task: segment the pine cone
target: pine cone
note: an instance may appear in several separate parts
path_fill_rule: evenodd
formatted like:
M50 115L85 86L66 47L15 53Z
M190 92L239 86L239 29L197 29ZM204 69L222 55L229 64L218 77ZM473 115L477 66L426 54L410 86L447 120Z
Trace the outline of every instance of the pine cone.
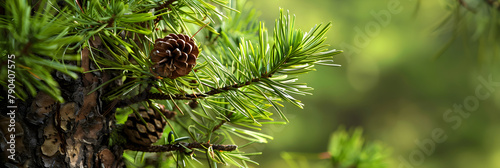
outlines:
M145 146L149 146L153 143L160 139L163 133L163 130L166 124L166 122L160 114L156 112L151 108L146 109L143 107L139 108L139 113L144 120L145 120L147 124L144 124L139 117L136 116L135 113L130 114L127 121L126 121L124 129L124 133L128 136L127 138L133 143ZM164 106L160 104L160 111L164 112Z
M172 79L189 74L190 72L196 64L196 60L198 56L199 52L198 48L195 43L193 39L186 35L178 34L170 34L164 38L160 38L155 41L154 49L151 52L151 60L156 63L155 68L155 72L161 76L166 77Z

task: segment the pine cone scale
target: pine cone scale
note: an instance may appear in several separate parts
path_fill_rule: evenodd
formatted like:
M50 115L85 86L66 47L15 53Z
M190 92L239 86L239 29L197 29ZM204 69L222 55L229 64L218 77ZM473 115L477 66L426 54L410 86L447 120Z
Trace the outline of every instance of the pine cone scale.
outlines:
M169 39L167 42L173 46L174 48L178 48L178 46L177 41L173 39Z
M148 122L146 126L148 131L151 132L156 132L155 126L153 124L149 123Z
M183 51L187 53L191 53L193 48L192 45L193 44L187 43L186 42L186 46L185 46Z
M136 127L140 134L141 133L147 133L146 126L140 124L136 124Z
M196 56L192 54L189 54L188 59L187 58L186 62L191 65L196 63Z
M179 39L176 41L178 45L180 50L183 50L185 46L185 42L186 43L183 39Z
M194 45L193 44L193 49L191 53L192 54L197 58L199 53L198 47Z
M152 143L156 142L158 139L158 137L153 135L149 135L148 138L149 138L149 142Z
M188 58L188 55L185 53L181 53L181 55L176 58L176 60L182 62L186 62Z
M163 127L163 123L159 120L154 120L155 124L155 128L156 127L158 128Z

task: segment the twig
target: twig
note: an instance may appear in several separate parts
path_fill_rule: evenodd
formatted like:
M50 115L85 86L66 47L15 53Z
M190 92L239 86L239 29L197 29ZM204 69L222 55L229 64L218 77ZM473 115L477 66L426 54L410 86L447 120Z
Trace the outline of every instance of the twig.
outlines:
M79 2L77 1L79 0L75 0L82 13L84 13L84 12Z
M224 120L222 121L212 129L212 132L216 131L218 129L225 123L229 121L229 119L232 115L234 113L229 113L226 117L228 120Z
M237 146L235 145L223 145L217 144L201 143L197 142L189 143L181 142L183 143L164 145L144 146L129 144L124 145L124 149L133 150L133 151L152 152L158 152L179 151L183 151L187 148L189 149L196 148L201 149L205 149L211 146L212 146L213 150L224 151L232 151L236 150Z
M155 8L155 12L156 11L162 10L166 8L169 9L168 7L176 1L178 0L168 0L168 1L162 4L157 8ZM155 28L157 24L160 20L160 17L162 16L157 16L157 17L154 22Z
M162 4L157 8L154 10L162 10L163 9L168 8L168 6L172 4L176 1L178 0L168 0L168 1Z

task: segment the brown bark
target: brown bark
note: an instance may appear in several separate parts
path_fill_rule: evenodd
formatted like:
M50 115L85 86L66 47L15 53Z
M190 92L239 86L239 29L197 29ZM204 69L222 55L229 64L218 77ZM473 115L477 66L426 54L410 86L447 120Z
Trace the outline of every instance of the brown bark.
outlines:
M103 115L107 103L101 100L101 96L105 87L89 94L90 91L110 79L110 74L106 72L86 73L81 75L78 79L74 79L59 72L54 72L53 75L58 82L65 102L61 103L56 102L46 94L41 92L35 97L30 98L25 101L18 100L18 108L15 117L16 124L15 160L7 159L10 153L5 150L8 144L0 137L0 145L2 149L0 161L7 167L125 167L122 160L123 148L119 146L108 146L108 141L110 133L114 126L114 115ZM1 132L7 141L9 136L10 135L6 129L10 119L4 112L8 109L2 109L2 115L0 116ZM81 53L82 59L81 66L86 71L92 68L92 62L88 57L89 51L85 48Z

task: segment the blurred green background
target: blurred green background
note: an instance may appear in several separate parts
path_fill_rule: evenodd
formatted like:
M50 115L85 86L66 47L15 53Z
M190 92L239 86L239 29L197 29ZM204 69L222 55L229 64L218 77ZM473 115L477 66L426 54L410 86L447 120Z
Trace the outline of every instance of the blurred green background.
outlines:
M417 1L401 0L399 5L400 13L392 14L387 24L381 23L371 12L379 13L392 4L387 0L381 1L359 0L352 1L338 0L257 0L251 2L261 14L260 18L265 21L268 28L272 28L274 21L278 16L280 7L288 10L296 16L296 24L300 29L308 30L317 23L333 22L333 27L327 35L327 43L333 48L346 51L335 58L336 63L341 64L340 68L319 67L317 72L304 75L301 79L315 89L312 96L300 97L306 105L303 110L290 106L284 108L291 123L284 126L270 126L262 130L276 138L268 144L254 146L255 151L263 151L263 155L254 157L262 167L289 167L280 156L281 151L305 154L309 160L309 166L313 167L319 153L326 152L330 135L341 125L351 128L359 126L363 128L366 140L380 142L391 148L391 167L398 167L401 163L399 156L410 162L412 152L420 149L415 142L431 138L433 130L442 128L447 139L442 143L436 143L434 152L421 158L415 157L414 167L438 168L447 167L461 168L482 167L500 167L500 86L487 99L478 101L477 110L471 112L469 117L465 118L456 113L448 114L458 120L445 121L442 116L456 104L462 105L468 96L475 96L476 88L481 84L478 78L488 79L491 74L493 81L500 81L499 68L495 68L498 57L489 46L479 39L470 38L474 32L473 28L463 30L460 34L436 60L436 56L452 37L453 25L438 25L452 11L445 1L423 1L417 6ZM357 39L367 26L371 27L364 45L356 45ZM451 129L459 120L461 121L457 129ZM379 32L373 25L379 24ZM476 26L476 22L465 23ZM348 46L358 46L353 49ZM481 93L488 91L483 89Z

